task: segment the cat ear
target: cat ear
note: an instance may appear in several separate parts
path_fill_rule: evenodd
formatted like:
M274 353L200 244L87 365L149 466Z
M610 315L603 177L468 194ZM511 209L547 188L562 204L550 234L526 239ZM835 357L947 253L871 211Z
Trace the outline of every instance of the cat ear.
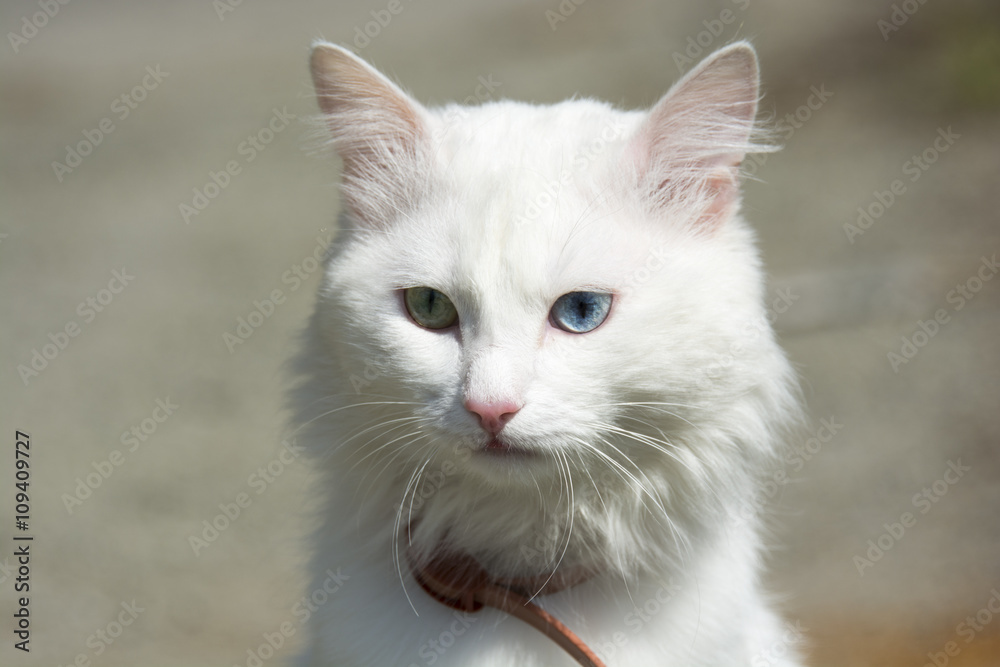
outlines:
M750 43L741 41L716 51L685 76L655 105L627 148L626 155L639 177L639 183L656 207L677 204L702 208L698 224L713 229L723 223L737 207L739 194L739 166L746 152L759 148L750 143L757 107L759 79L756 55Z
M319 105L334 148L342 159L344 168L342 190L347 204L362 224L382 225L413 204L420 189L417 185L418 177L426 171L427 116L423 107L366 62L342 47L322 42L314 45L310 60L310 67Z

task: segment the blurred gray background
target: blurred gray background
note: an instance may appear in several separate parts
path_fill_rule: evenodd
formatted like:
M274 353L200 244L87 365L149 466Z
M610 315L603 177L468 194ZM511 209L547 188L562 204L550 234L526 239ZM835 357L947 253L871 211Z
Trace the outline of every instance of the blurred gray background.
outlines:
M993 665L1000 663L1000 605L1000 353L1000 280L992 263L1000 250L1000 16L995 3L961 1L841 2L758 0L703 2L375 0L368 2L45 2L18 0L0 4L4 41L0 48L0 234L2 479L0 498L0 664L16 665L244 665L283 624L293 632L264 664L284 663L301 641L308 470L282 453L284 365L310 309L318 274L310 258L324 245L338 206L336 161L309 152L307 117L315 112L306 65L310 41L319 37L350 46L430 105L473 97L482 77L497 83L495 96L546 103L575 95L597 97L628 107L649 106L696 60L733 39L752 38L760 52L765 94L762 109L773 116L786 149L751 167L745 210L758 230L773 289L794 297L775 324L801 375L811 415L799 464L765 505L781 518L769 577L790 619L808 629L812 666ZM12 649L14 429L31 433L32 634L30 655Z

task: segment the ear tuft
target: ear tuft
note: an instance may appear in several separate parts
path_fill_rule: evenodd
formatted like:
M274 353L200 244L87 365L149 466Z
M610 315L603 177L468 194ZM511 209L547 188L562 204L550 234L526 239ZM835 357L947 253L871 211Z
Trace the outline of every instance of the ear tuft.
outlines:
M310 69L324 123L329 131L331 144L344 162L343 191L348 204L363 222L378 224L384 221L390 210L405 210L405 204L415 188L405 186L418 177L426 158L427 122L425 110L391 81L346 48L323 42L314 45L310 60Z
M640 177L640 183L655 206L682 201L703 209L699 220L702 225L717 226L733 213L738 202L739 165L747 152L768 148L755 145L752 140L758 99L759 74L755 52L748 42L740 41L716 51L685 76L655 105L631 142L627 153Z
M310 68L320 108L327 117L335 136L342 133L344 120L368 121L368 129L382 133L382 139L414 140L423 133L423 111L419 105L388 79L361 59L342 47L327 43L319 43L314 46L310 60Z

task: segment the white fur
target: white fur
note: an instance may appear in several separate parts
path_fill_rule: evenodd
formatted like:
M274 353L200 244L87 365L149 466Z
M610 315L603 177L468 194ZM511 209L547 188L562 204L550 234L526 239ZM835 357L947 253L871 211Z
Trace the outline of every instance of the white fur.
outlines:
M748 43L718 51L647 112L624 112L588 99L544 107L504 101L473 108L426 110L360 60L332 44L316 45L313 72L333 146L345 163L345 211L298 363L301 381L293 396L299 442L306 445L320 473L321 520L313 566L315 588L337 567L350 579L313 615L311 645L302 662L311 665L557 666L574 664L555 644L521 622L489 609L464 618L430 598L415 584L405 561L408 546L426 557L441 540L474 556L496 575L521 576L586 565L599 573L586 584L535 600L573 629L612 665L796 665L796 655L758 584L762 548L760 517L742 513L798 412L793 375L765 319L761 268L752 233L738 214L737 164L750 149L757 94L756 60ZM548 324L548 312L559 295L584 289L611 291L616 296L608 321L588 334L572 335ZM502 431L510 443L537 453L533 460L499 459L480 452L489 438L462 404L469 397L487 401L512 399L525 404ZM432 331L416 326L405 313L398 290L423 284L450 296L460 315L457 330Z

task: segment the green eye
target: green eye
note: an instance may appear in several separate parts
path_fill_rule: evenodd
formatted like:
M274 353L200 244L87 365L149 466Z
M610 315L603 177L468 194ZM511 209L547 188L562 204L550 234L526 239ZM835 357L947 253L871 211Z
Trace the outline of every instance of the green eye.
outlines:
M404 289L404 301L408 312L415 322L421 326L432 330L445 329L455 324L458 319L457 311L449 298L442 293L432 288L420 286Z

